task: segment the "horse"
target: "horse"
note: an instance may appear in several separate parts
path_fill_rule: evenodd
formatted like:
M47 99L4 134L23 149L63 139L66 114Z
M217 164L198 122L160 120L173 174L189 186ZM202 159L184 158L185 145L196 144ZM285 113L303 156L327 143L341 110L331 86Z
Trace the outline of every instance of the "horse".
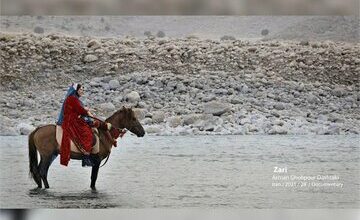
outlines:
M49 188L47 177L49 167L59 154L59 147L56 138L56 125L52 124L49 124L38 127L29 134L28 144L29 150L29 168L30 174L38 186L38 188L42 188L42 181L44 184L45 188ZM145 133L144 129L136 117L132 109L130 108L123 107L104 121L112 124L113 129L126 129L133 133L138 137L143 137ZM93 165L91 173L91 183L90 185L91 189L96 190L95 186L101 161L109 157L113 143L113 140L109 140L109 136L104 130L98 129L99 133L99 154L91 154ZM70 159L80 160L83 158L81 153L70 152ZM38 153L39 151L40 159L40 163L38 163ZM110 132L113 139L113 132Z

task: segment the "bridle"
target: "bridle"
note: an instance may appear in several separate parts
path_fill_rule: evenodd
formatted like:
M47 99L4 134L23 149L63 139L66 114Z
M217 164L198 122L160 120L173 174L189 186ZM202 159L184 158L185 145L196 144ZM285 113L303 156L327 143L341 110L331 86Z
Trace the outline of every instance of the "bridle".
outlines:
M125 128L120 128L115 126L109 122L105 121L102 120L96 117L92 116L85 116L96 120L97 120L103 123L110 123L111 125L111 127L110 132L112 129L116 129L117 131L117 132L121 133L125 133L129 130Z
M103 123L110 123L111 125L111 129L109 131L105 131L110 133L111 134L106 136L110 136L111 140L112 146L116 147L116 141L115 141L119 136L122 137L123 137L128 130L125 128L120 128L113 125L109 122L104 121L96 117L92 116L86 116L99 121ZM103 167L107 162L109 158L110 154L108 154L105 161L99 168Z

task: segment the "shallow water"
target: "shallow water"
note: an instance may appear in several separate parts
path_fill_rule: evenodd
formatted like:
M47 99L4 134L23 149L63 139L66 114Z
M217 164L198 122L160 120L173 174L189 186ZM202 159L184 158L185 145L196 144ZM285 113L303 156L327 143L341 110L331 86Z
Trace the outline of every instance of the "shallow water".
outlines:
M89 190L91 168L82 168L80 161L70 161L69 167L59 166L59 156L50 167L48 179L51 189L36 190L36 184L28 177L27 136L8 137L0 136L0 164L1 168L0 185L0 208L125 208L170 207L214 207L259 208L359 208L360 201L359 158L359 136L193 136L145 136L143 139L128 135L123 139L118 141L120 147L114 148L107 164L100 169L96 192ZM272 180L273 175L316 175L338 175L340 180L319 180L318 183L342 183L343 187L324 186L320 187L309 186L305 187L295 186L273 186L272 183L281 181ZM287 168L287 173L273 173L275 166Z

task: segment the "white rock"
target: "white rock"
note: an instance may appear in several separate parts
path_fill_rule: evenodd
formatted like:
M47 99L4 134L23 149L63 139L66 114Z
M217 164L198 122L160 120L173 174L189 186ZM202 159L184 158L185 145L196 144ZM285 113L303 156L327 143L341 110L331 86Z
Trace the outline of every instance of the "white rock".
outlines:
M165 117L164 112L160 111L154 111L156 112L152 112L152 117L153 123L162 123L164 121Z
M216 99L216 96L212 94L208 95L210 96L206 96L202 98L203 103L204 102L207 102L212 101Z
M180 126L181 124L181 117L179 116L172 116L174 117L170 117L165 120L168 122L169 126L174 128Z
M308 95L307 99L308 103L312 104L316 104L320 102L320 99L316 96L313 94L309 94L311 95Z
M145 109L134 108L133 111L135 115L135 116L139 121L144 119L147 112L147 110Z
M159 133L161 132L161 129L159 127L151 126L146 128L145 129L146 133L150 134Z
M75 71L79 72L83 70L82 67L81 67L78 65L74 65L74 67L73 67Z
M110 89L114 89L112 90L119 88L120 86L120 84L118 80L114 79L109 81L109 85Z
M336 124L330 124L330 126L328 128L328 134L333 135L339 135L340 133L340 127Z
M35 105L35 101L31 99L25 99L22 104L27 107L33 107Z
M84 58L84 62L88 63L93 62L98 60L98 57L94 55L90 54L86 55Z
M205 103L203 107L205 115L206 114L211 114L215 116L220 116L226 112L229 112L231 110L231 106L227 103L223 103L216 101L211 101L213 102Z
M164 108L162 107L164 106L159 103L155 103L153 106L154 108L159 109Z
M144 118L141 122L141 124L145 125L152 124L152 119L150 118Z
M272 127L268 133L269 134L273 135L274 134L287 134L288 132L288 130L284 127L275 125L275 126Z
M145 108L143 109L147 108L147 106L145 102L140 101L139 103L138 101L138 107L141 108Z
M94 40L90 40L87 45L87 47L89 47L95 49L100 48L101 47L101 43L97 40L93 39Z
M279 119L275 119L272 124L275 125L283 126L284 124L284 122L283 121Z
M284 110L285 108L285 107L284 103L278 102L279 103L275 103L273 107L277 110Z
M113 99L115 103L121 103L123 100L123 96L119 95L120 96L117 96Z
M185 125L189 125L193 124L197 121L201 119L202 115L200 114L191 114L189 115L185 115L183 118L183 124Z
M115 107L112 103L108 102L109 103L104 103L100 104L100 108L106 111L114 111L115 109Z
M239 123L240 125L251 124L251 122L249 118L242 118Z
M17 129L21 135L27 135L31 133L35 128L31 125L26 123L21 123L17 125Z
M254 132L258 132L259 130L257 126L253 124L251 124L247 126L249 132L254 133Z
M187 89L184 85L183 83L178 83L176 86L178 92L183 93L187 91Z
M332 95L339 97L341 97L345 95L346 94L346 90L342 89L344 88L337 87L331 91Z
M132 102L134 103L140 101L141 98L140 97L139 93L135 91L133 91L131 92L126 95L126 99L128 102Z
M230 103L233 104L241 104L242 102L242 100L237 97L233 97L230 99Z

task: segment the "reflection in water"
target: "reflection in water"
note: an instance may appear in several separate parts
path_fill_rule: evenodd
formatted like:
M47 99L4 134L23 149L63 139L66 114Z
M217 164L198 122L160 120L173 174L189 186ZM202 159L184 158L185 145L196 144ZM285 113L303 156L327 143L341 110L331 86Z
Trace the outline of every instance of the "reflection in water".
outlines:
M109 202L108 197L106 193L95 190L85 190L81 192L67 192L51 191L51 189L44 189L34 188L34 189L29 190L28 196L33 198L37 200L41 200L44 202L48 201L50 203L55 205L55 208L82 208L86 207L97 208L113 208L117 206ZM95 206L91 206L92 203L98 204Z

